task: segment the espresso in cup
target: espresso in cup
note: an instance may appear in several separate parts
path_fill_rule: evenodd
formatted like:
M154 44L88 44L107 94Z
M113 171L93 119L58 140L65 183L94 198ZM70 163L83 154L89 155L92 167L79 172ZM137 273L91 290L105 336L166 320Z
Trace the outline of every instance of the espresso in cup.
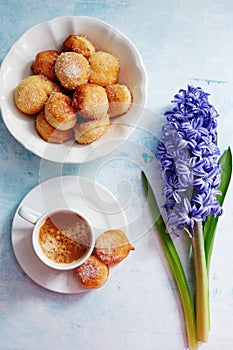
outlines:
M69 264L82 258L90 248L91 240L91 236L90 227L86 221L86 220L74 212L62 210L54 213L47 217L45 221L40 227L38 235L38 241L41 249L47 258L58 264Z
M32 230L32 245L37 256L43 263L52 268L59 270L68 270L76 268L86 261L93 252L95 241L95 234L92 226L88 219L75 209L66 208L57 209L43 214L39 213L33 209L23 206L17 210L20 217L34 226Z

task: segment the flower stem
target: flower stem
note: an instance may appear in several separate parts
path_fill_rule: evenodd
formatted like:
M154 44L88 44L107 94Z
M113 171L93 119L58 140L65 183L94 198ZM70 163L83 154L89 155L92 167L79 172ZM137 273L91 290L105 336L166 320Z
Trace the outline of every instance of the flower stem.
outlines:
M196 296L196 311L197 333L199 341L204 342L208 342L209 322L209 312L208 289L208 277L207 273L205 253L204 246L203 232L202 227L202 222L201 221L194 223L194 234L192 240L192 244L194 263L195 274Z
M185 274L179 257L170 235L167 232L165 223L162 217L155 197L152 189L150 185L144 172L142 172L142 180L146 194L147 194L148 201L154 220L157 231L161 240L164 252L176 282L180 295L181 300L185 319L188 342L190 350L198 350L198 344L194 308L189 288Z

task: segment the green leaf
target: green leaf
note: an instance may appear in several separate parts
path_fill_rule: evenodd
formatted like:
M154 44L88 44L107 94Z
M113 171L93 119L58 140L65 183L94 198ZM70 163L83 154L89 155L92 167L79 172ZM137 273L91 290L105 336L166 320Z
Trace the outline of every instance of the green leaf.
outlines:
M219 164L221 165L221 182L218 188L221 191L222 195L217 195L216 197L220 205L222 206L228 189L231 177L232 171L232 155L230 147L223 153L219 160ZM218 222L219 216L214 218L211 214L207 219L204 224L203 229L204 238L207 269L208 273L209 273L210 264L213 247L215 237L216 227Z
M144 172L142 172L142 180L149 204L154 220L163 248L165 254L170 267L177 285L179 291L184 313L186 325L187 335L190 350L198 350L198 345L197 334L194 307L190 292L187 281L180 259L173 242L169 234L167 233L166 226L162 217L155 197L152 189L150 185Z

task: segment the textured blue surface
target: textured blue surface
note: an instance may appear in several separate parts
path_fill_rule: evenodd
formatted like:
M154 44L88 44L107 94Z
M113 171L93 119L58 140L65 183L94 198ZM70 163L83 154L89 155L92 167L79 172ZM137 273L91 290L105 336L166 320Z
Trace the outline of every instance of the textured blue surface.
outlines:
M28 29L39 22L61 15L85 15L97 17L117 27L132 40L142 55L148 74L149 81L148 98L148 112L128 142L111 155L84 165L59 165L45 161L41 172L41 159L26 150L10 135L1 118L0 123L0 329L0 350L37 350L59 349L63 350L86 349L99 350L105 348L113 350L179 350L187 348L181 309L175 286L165 261L154 230L141 220L140 226L135 227L135 251L119 268L103 288L80 295L63 295L43 289L29 279L19 266L13 254L11 243L11 225L16 208L29 190L42 181L60 175L82 175L98 181L108 188L123 202L127 202L126 214L131 223L139 216L145 202L141 184L140 169L147 170L156 188L156 176L153 163L157 140L161 125L159 116L167 107L174 94L189 83L199 85L211 93L211 99L221 116L220 122L219 141L222 150L233 143L233 93L233 71L232 67L233 47L233 4L229 1L193 1L172 0L156 1L122 0L70 1L0 1L0 61L2 61L13 43ZM232 230L232 186L225 202L224 216L220 221L213 259L210 290L212 322L210 342L201 348L212 350L231 350L233 341L233 284L232 275L233 257Z

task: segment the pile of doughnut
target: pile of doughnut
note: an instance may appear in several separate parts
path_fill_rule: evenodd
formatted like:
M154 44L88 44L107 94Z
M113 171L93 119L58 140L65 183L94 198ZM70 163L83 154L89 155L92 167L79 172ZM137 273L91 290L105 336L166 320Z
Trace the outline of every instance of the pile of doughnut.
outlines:
M104 134L108 129L110 125L110 119L123 115L128 111L132 103L132 94L128 87L124 84L118 83L120 65L116 56L109 52L97 50L94 44L86 37L80 34L70 34L61 45L60 50L46 50L37 53L31 66L32 74L21 81L16 88L14 92L14 98L17 109L28 115L36 116L36 129L40 137L47 142L56 143L62 143L72 138L80 144L90 144Z
M112 230L108 230L102 233L96 240L95 246L92 255L81 265L75 269L75 275L79 282L86 288L90 289L94 289L102 287L106 282L108 278L109 274L109 265L118 263L127 257L130 251L135 249L129 242L127 237L123 230L113 229Z

